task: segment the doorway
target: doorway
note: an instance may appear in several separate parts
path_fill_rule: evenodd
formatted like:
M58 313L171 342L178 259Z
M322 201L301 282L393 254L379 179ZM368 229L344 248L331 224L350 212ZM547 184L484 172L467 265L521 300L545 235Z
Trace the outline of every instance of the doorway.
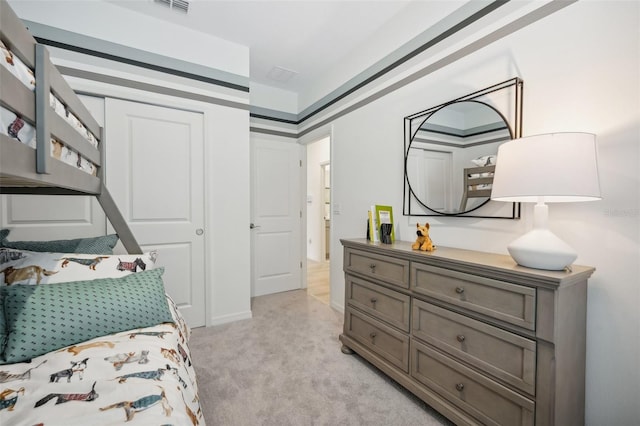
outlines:
M328 136L307 145L307 265L307 291L308 295L328 305L330 304L330 269L331 243L330 239L331 221L331 179L330 156L330 137Z

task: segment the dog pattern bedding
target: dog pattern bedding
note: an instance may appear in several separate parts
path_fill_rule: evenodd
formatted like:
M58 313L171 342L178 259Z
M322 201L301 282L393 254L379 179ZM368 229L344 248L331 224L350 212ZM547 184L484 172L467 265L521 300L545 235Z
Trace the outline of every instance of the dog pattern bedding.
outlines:
M8 109L0 106L0 132L33 148L36 148L36 132L33 126ZM51 147L50 152L53 157L88 173L92 175L97 175L97 169L94 164L56 139L51 138L50 143ZM2 53L1 64L23 83L27 87L33 91L35 87L35 78L32 70L17 57L0 41L0 49ZM63 118L89 142L96 148L98 145L98 140L65 106L52 92L49 101L52 109Z
M98 425L131 424L138 425L204 425L205 421L200 407L196 379L188 348L189 330L173 301L168 297L170 310L175 322L103 336L33 358L31 362L0 365L0 424L9 426Z

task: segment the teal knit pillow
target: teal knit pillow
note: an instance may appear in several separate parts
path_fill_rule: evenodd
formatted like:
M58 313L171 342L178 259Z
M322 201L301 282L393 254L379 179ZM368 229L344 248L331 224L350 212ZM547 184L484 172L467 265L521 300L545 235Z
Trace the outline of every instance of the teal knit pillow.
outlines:
M1 288L6 318L7 340L0 362L2 364L26 361L34 357L71 345L109 334L133 329L142 328L173 321L166 298L162 277L164 267L121 277L33 286L18 285Z
M64 240L38 241L8 241L7 238L10 232L8 228L0 230L0 247L39 252L81 253L92 254L113 254L113 249L118 241L118 236L114 234L103 236Z

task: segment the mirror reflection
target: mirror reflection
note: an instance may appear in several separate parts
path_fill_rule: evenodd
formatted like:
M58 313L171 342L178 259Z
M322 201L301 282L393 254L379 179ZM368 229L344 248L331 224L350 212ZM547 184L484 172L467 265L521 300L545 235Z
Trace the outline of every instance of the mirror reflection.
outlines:
M416 117L411 122L411 140L405 156L405 172L410 191L417 201L429 211L444 214L459 214L472 211L489 201L496 156L499 145L513 138L513 134L505 118L498 111L488 104L475 100L464 100L445 105L437 110L425 113L424 117Z

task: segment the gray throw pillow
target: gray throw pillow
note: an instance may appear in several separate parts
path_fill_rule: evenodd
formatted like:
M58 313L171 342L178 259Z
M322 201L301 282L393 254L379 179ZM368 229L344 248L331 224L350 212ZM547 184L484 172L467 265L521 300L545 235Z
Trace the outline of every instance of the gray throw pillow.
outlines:
M0 357L0 364L22 362L64 347L114 333L153 326L163 323L174 323L168 304L162 279L164 267L125 276L121 278L109 278L34 286L20 285L0 288L4 304L6 324L6 342L4 350Z
M103 236L63 240L39 241L8 241L7 238L10 232L8 228L0 230L0 247L39 252L81 253L94 254L113 254L113 249L118 241L118 236L114 234Z

